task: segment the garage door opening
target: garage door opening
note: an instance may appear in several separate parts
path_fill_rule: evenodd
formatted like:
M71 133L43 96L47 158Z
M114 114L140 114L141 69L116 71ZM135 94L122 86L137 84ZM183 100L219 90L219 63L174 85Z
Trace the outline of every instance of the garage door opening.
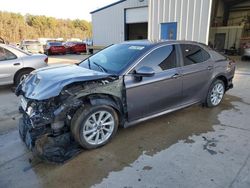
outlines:
M133 23L129 24L126 24L126 31L125 40L138 40L147 39L148 37L148 23Z
M126 9L125 12L125 40L138 40L147 39L148 37L148 7L139 7L141 8L136 8Z
M209 37L209 46L217 50L225 53L229 55L243 55L244 49L250 42L250 0L214 0L212 4L211 19L211 25Z

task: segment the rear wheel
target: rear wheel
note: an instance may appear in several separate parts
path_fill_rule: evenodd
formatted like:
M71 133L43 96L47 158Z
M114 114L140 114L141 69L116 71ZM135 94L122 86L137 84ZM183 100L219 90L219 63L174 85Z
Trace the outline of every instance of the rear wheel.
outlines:
M112 108L108 106L104 105L99 105L101 106L87 106L83 108L80 108L75 114L72 120L71 127L71 131L75 139L82 147L86 149L90 149L97 148L104 145L110 141L113 138L117 131L118 127L118 122L119 124L118 117L116 111Z
M213 107L218 106L221 102L223 98L225 91L225 86L224 82L220 80L217 80L213 82L210 87L209 90L207 97L206 103L207 105L207 107Z
M15 78L14 84L17 86L20 82L24 80L30 73L31 72L34 70L30 69L25 69L27 70L22 70L19 72L17 74Z

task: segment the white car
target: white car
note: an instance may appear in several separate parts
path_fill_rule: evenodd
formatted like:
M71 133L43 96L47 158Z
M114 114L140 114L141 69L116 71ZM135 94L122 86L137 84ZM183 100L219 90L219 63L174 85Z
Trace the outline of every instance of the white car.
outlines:
M19 48L25 51L30 53L37 54L39 53L44 54L44 52L43 45L37 40L23 40L20 45Z
M17 85L31 72L36 69L48 66L47 64L48 62L48 58L46 55L42 54L34 54L28 53L22 50L10 45L0 43L0 85L4 85L13 84Z

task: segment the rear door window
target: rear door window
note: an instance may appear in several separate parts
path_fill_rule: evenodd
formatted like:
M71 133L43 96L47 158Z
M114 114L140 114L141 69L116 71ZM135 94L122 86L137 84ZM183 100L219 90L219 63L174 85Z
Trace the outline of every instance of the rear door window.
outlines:
M183 57L184 62L184 66L200 63L204 62L210 59L210 57L209 53L199 46L190 44L182 44L180 45Z
M17 58L17 56L8 50L4 48L0 47L0 61L8 60L12 60Z

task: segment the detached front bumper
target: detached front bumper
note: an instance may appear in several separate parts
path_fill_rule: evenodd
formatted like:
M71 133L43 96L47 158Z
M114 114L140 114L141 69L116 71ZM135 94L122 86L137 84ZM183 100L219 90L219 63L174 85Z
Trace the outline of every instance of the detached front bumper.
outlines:
M29 150L33 150L33 149L35 146L36 140L40 137L47 134L49 135L51 133L51 129L50 129L49 125L45 125L40 127L36 127L34 128L32 124L30 119L29 118L26 114L23 114L23 117L20 118L18 124L19 129L19 133L20 137L22 140L26 145Z
M40 157L47 160L55 162L63 162L71 157L80 151L79 146L72 137L70 131L70 112L83 103L77 100L71 100L67 103L64 103L57 106L55 104L47 105L52 102L40 101L36 101L28 99L21 97L21 103L20 112L22 116L19 120L18 124L20 137L27 147L27 148ZM41 104L43 108L41 108Z
M46 125L39 127L33 127L29 118L27 114L23 114L23 117L19 119L19 125L18 123L20 137L27 147L30 150L36 155L42 159L46 160L47 161L59 163L63 163L77 154L81 151L81 148L75 141L72 137L70 132L66 130L59 135L54 135L50 125Z

